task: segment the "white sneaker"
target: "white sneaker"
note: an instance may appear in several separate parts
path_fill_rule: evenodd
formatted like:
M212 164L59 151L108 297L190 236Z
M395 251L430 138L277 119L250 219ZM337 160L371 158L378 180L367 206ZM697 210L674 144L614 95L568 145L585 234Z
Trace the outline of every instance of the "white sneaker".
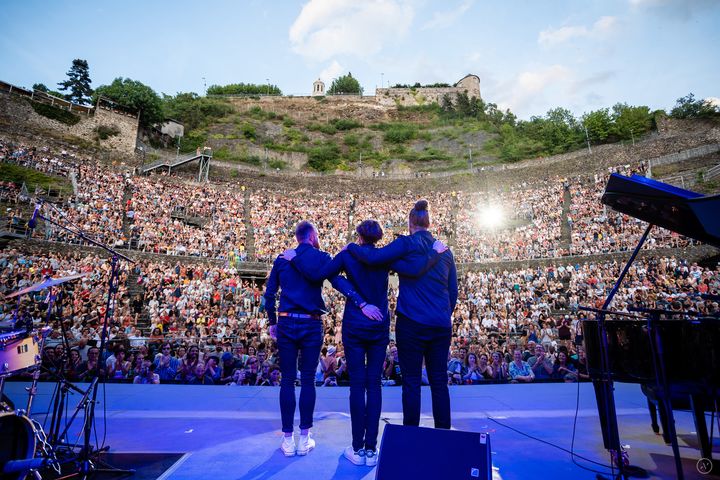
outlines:
M296 444L293 436L284 436L280 448L285 457L291 457L296 455Z
M307 455L311 450L315 448L316 442L312 437L310 433L307 435L300 435L298 444L297 449L297 455L302 456Z
M365 450L365 465L368 466L373 467L377 465L378 457L378 452L375 450Z
M365 451L362 449L355 451L352 446L347 446L344 451L344 455L349 461L355 465L365 465L366 463Z

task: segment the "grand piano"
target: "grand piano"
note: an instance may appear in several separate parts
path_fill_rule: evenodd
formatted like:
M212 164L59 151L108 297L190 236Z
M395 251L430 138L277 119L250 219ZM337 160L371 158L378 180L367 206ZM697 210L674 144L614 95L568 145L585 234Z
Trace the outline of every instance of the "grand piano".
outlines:
M717 410L720 388L720 317L703 317L690 313L639 309L638 313L625 314L609 311L614 296L653 226L659 226L720 248L720 196L706 196L649 179L640 175L625 176L612 173L601 202L620 212L648 222L648 227L601 309L582 308L596 313L596 319L583 321L584 340L588 363L588 371L594 384L605 447L614 455L622 478L630 476L629 469L622 460L622 449L618 433L612 383L616 381L640 384L649 401L653 430L659 431L655 413L659 410L664 440L672 445L678 478L684 478L675 431L673 409L690 409L693 414L702 457L709 460L712 469L712 447L708 434L705 412Z

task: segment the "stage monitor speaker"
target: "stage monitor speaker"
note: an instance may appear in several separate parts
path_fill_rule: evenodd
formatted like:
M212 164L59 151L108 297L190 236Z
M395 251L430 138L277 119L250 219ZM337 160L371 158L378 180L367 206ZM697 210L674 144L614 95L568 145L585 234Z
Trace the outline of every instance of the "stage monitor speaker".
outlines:
M405 426L389 424L385 426L381 443L375 480L412 480L435 479L472 480L476 479L491 480L492 472L490 437L484 433Z

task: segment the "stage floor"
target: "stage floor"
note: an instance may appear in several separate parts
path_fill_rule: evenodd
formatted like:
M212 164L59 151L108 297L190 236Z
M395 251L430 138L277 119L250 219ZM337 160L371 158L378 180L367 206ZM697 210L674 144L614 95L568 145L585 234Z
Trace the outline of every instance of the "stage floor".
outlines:
M107 384L104 401L101 387L97 412L98 437L102 442L105 419L107 426L107 442L112 452L181 453L182 457L159 478L166 479L227 479L238 480L271 479L373 479L375 470L350 464L341 454L350 441L350 420L348 410L348 387L318 387L314 434L318 447L306 457L284 458L278 449L281 439L278 404L278 389L270 387L220 387L172 385L131 385ZM575 465L569 454L537 440L531 439L495 422L491 418L542 440L570 449L576 405L579 390L579 410L574 452L606 465L609 458L603 449L593 391L588 384L531 384L466 386L452 387L453 427L460 430L488 432L491 437L495 478L510 480L533 478L572 479L594 479L596 475ZM646 402L637 385L616 384L616 398L621 439L629 448L632 463L647 469L652 478L676 478L671 448L651 431ZM688 412L677 412L676 418L685 474L688 479L708 478L695 470L699 457L692 418ZM387 387L383 389L383 410L381 428L386 423L401 423L401 388ZM41 384L33 409L36 418L42 422L52 394L53 384ZM20 407L26 403L25 383L9 382L5 391ZM432 426L430 391L423 387L423 426ZM408 452L408 458L419 461L430 452ZM577 459L578 464L604 471L608 470ZM82 421L77 419L71 431L79 432ZM71 413L80 396L71 395ZM715 440L715 451L720 450L720 441Z

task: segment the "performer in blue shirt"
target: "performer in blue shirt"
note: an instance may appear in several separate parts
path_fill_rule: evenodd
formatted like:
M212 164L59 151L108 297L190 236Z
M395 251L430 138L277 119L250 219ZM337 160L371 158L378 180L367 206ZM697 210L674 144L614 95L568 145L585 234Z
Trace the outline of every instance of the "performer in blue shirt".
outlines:
M344 271L356 291L365 299L378 307L382 314L381 322L370 319L349 299L346 303L343 319L342 336L350 381L350 407L352 427L352 446L347 447L344 452L345 457L354 464L373 466L377 463L377 439L382 402L381 387L381 376L386 349L389 341L390 315L387 298L388 288L388 276L390 269L410 278L421 275L440 260L438 253L448 249L442 242L437 241L433 248L416 258L403 258L390 264L373 267L361 263L344 249L321 269L314 260L298 250L287 250L280 256L291 261L294 267L311 281L321 281L326 278L332 278ZM375 249L375 243L383 237L383 230L376 220L364 220L356 229L359 245L364 249Z
M277 340L281 373L280 403L283 435L281 449L286 456L305 455L315 447L315 441L310 435L309 430L313 424L313 414L316 396L315 392L314 375L319 359L323 338L323 326L322 315L327 313L322 296L322 281L308 281L285 259L277 258L269 275L264 296L271 337ZM319 267L330 261L330 255L319 250L318 234L312 223L305 221L298 223L295 233L298 255L302 255ZM382 320L382 314L376 307L365 302L344 277L336 275L329 279L333 286L351 300L356 307L365 314L378 320ZM296 405L294 387L298 363L298 353L300 358L301 391L299 401L301 435L297 444L293 438L293 422ZM281 288L279 308L276 314L276 296Z
M447 429L451 428L450 403L447 381L447 361L452 332L451 317L456 305L458 295L456 266L452 253L448 250L440 255L440 260L422 276L416 277L400 275L399 295L396 312L396 339L402 376L403 425L418 426L420 418L422 366L424 358L431 389L435 427ZM413 261L426 255L433 246L435 240L428 231L430 220L427 200L419 200L410 212L408 224L410 235L399 237L387 246L377 249L364 248L360 245L350 244L346 249L358 260L369 265L387 265L402 259Z

